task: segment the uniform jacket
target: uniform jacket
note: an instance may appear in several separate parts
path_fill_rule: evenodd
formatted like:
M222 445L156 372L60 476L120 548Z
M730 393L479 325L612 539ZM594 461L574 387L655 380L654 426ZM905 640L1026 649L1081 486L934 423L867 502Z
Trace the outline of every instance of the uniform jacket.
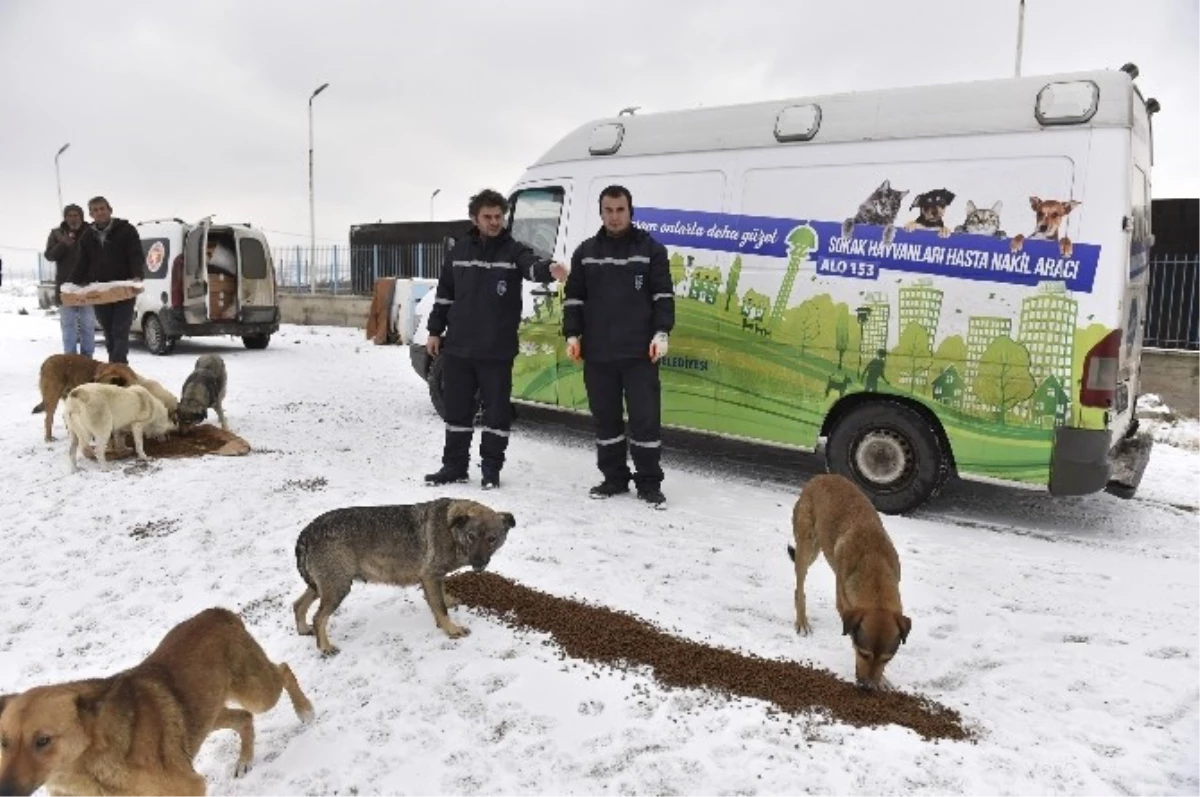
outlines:
M581 243L572 257L572 268L565 286L563 333L565 337L580 337L584 359L595 361L648 357L649 342L657 332L669 333L673 329L675 312L673 287L666 248L648 233L635 227L618 237L613 237L602 227L597 234Z
M476 227L457 242L445 258L436 291L435 303L427 323L428 333L440 336L448 332L441 351L459 357L485 359L514 359L518 352L518 331L523 307L523 279L544 283L554 281L549 269L550 261L537 256L531 248L513 238L507 229L491 239L482 237Z

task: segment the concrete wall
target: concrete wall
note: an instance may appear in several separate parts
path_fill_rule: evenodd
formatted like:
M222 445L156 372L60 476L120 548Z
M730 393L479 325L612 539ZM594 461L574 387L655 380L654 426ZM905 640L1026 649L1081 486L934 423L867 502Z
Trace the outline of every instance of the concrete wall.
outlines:
M371 305L371 296L344 296L293 294L280 293L279 300L282 322L288 324L338 326L365 329Z
M1194 417L1200 416L1200 354L1193 352L1154 351L1144 350L1142 354L1142 364L1140 393L1157 393L1166 405L1179 414Z

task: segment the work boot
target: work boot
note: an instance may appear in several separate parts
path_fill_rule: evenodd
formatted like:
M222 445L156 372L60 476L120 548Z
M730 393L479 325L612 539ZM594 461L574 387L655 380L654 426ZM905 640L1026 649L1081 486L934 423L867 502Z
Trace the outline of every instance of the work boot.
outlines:
M500 487L500 469L490 466L483 466L481 484L483 490L490 490Z
M453 483L464 483L468 481L468 473L456 470L444 465L440 470L434 473L426 474L425 481L426 485L433 486L441 486Z
M597 499L606 499L613 496L629 492L629 487L627 482L605 480L602 483L591 488L589 492L590 497Z
M653 486L640 487L637 492L637 497L641 500L646 502L657 509L665 509L666 505L666 499L660 488Z

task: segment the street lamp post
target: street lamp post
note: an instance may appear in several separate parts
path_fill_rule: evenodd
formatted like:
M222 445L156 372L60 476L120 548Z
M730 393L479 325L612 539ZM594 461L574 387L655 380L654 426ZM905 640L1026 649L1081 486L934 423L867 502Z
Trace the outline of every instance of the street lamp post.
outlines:
M308 103L309 141L309 182L310 216L310 245L309 262L310 292L315 293L316 280L315 269L315 214L313 168L313 99L328 87L329 83L324 83L311 94Z
M61 180L59 166L59 158L70 146L69 142L61 147L56 154L55 159L56 180L58 195L58 213L62 213L64 207L63 202L61 188Z
M433 221L434 219L434 200L436 196L440 193L440 188L436 188L432 193L430 199L430 220Z

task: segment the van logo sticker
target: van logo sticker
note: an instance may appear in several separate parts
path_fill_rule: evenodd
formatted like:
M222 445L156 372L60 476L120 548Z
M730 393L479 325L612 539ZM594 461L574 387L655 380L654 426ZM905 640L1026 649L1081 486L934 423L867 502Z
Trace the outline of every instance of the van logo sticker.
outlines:
M1045 282L1063 282L1070 291L1089 293L1093 290L1101 249L1099 245L1073 242L1067 255L1060 241L976 234L964 231L937 234L927 229L854 222L847 237L844 222L753 216L674 209L639 207L635 224L665 246L786 260L789 268L806 269L816 276L878 281L891 272L953 278L1033 287ZM955 217L945 226L962 227Z
M502 280L497 283L496 291L499 296L505 296L507 289L507 281Z
M166 246L163 240L154 240L152 244L147 249L145 258L144 267L147 276L158 276L163 269L167 254L166 250Z
M641 290L643 285L643 275L635 275L634 282L635 290Z

